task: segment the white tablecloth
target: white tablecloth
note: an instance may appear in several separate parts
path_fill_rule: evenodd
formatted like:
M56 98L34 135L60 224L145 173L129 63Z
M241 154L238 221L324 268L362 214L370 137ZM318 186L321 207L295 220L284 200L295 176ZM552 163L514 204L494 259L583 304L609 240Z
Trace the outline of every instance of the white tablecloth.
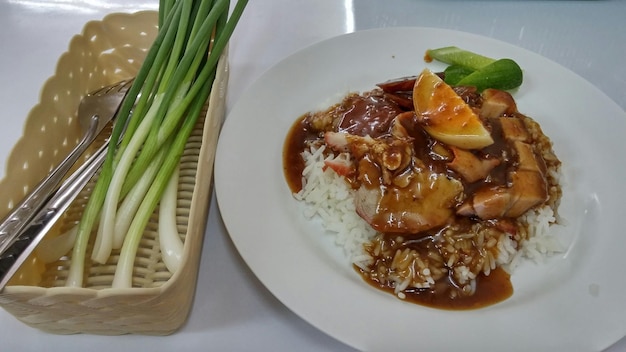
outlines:
M622 107L626 109L626 1L514 1L500 0L468 1L386 0L251 0L231 41L230 50L231 73L226 108L231 108L245 89L267 69L286 56L317 41L348 32L379 27L406 26L422 26L455 29L492 37L534 51L570 69L594 84ZM24 325L0 309L0 350L7 351L198 351L202 350L221 351L352 351L350 347L324 334L294 314L271 295L253 275L236 251L221 221L215 199L212 199L197 291L192 313L186 325L174 335L165 337L126 336L108 337L85 335L59 336L40 332ZM39 90L45 80L53 74L57 60L66 49L72 36L79 33L87 20L98 20L108 13L156 9L157 0L5 0L0 3L0 119L0 178L5 176L6 157L21 134L24 120L39 98ZM626 339L622 339L608 351L626 351Z

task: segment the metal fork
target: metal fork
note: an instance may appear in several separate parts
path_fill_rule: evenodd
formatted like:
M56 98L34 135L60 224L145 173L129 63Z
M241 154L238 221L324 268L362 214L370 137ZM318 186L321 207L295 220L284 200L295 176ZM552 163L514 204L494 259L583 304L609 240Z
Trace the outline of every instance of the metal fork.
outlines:
M4 287L10 278L36 246L43 236L51 227L100 167L105 157L109 140L58 188L60 182L80 156L94 140L107 123L113 119L132 83L132 80L125 80L90 93L81 100L78 111L78 119L84 134L80 142L64 160L26 196L14 210L7 215L0 225L0 290Z

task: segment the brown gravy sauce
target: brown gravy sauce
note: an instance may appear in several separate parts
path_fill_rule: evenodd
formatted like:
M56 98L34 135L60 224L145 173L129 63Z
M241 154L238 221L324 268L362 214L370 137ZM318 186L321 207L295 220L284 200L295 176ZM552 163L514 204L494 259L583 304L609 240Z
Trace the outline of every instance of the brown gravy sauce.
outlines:
M510 280L510 276L507 272L500 268L493 269L488 277L480 273L476 280L476 291L471 295L455 295L457 288L451 279L437 281L433 287L425 289L410 288L404 291L405 297L405 301L433 308L449 310L468 310L482 308L507 299L513 294L513 287ZM366 276L361 269L355 266L355 270L360 273L367 283L376 288L395 295L393 288L378 281L370 279Z
M504 300L511 296L513 292L509 274L498 267L487 276L480 274L476 280L476 291L471 295L457 295L453 292L458 289L450 278L437 281L433 288L425 289L415 289L403 291L406 296L403 300L426 306L450 310L464 310L485 307ZM389 132L391 121L396 115L404 110L395 102L379 94L365 98L358 96L348 99L334 107L334 113L338 115L340 123L334 129L358 135L382 136ZM296 193L302 189L302 172L305 165L301 155L309 142L323 138L323 132L316 131L307 121L308 113L296 120L288 133L283 149L283 167L286 180L292 192ZM415 155L434 170L454 173L445 166L446 161L434 157L430 152L436 142L416 123L405 127L414 140ZM482 180L471 184L464 183L465 193L472 193L479 188L498 185L505 182L506 167L496 167L486 181ZM501 153L509 153L505 141L498 137L499 133L494 133L494 142L492 146L481 151L483 153L496 153L502 158ZM394 294L394 289L376 280L355 265L354 269L361 274L362 278L372 286ZM425 251L430 241L419 240L419 244L412 245L414 249ZM418 238L425 239L424 234L420 234ZM498 129L496 124L491 128Z

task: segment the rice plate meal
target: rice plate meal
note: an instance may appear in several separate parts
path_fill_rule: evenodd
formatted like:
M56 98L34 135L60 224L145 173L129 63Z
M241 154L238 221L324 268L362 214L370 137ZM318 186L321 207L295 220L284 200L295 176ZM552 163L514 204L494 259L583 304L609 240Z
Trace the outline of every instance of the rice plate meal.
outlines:
M519 111L509 87L484 87L474 81L451 83L449 71L436 73L426 69L418 75L380 83L370 91L350 93L337 104L320 111L309 112L298 118L286 138L283 154L285 176L295 198L303 203L306 218L320 218L326 231L332 234L364 281L405 301L443 309L475 309L500 302L513 295L510 274L521 260L538 261L564 248L550 233L550 227L558 224L558 207L561 196L560 163L552 148L552 143L535 120Z

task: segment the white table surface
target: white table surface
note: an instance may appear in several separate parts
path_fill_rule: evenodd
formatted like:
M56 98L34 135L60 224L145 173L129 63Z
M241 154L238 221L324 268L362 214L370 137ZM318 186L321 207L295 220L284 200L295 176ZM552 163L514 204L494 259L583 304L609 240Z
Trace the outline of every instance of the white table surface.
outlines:
M487 0L483 1L369 0L251 0L231 41L230 52L231 73L227 101L227 111L233 106L243 91L267 69L289 54L318 41L351 31L380 27L407 26L422 26L455 29L492 37L534 51L572 70L595 85L626 110L626 1L613 0L579 1L525 1ZM221 221L216 201L212 198L197 291L192 313L184 327L173 335L165 337L125 336L108 337L87 335L58 336L41 332L26 326L4 311L0 311L0 351L198 351L202 350L221 351L352 351L350 347L324 334L293 313L270 294L254 276L235 249ZM21 134L24 121L30 110L38 102L40 86L54 73L56 61L66 49L72 36L79 33L87 21L100 19L110 12L131 12L144 9L156 9L157 0L0 0L0 157L0 178L4 177L7 157ZM613 345L608 351L626 351L626 338ZM293 82L295 88L304 82Z

